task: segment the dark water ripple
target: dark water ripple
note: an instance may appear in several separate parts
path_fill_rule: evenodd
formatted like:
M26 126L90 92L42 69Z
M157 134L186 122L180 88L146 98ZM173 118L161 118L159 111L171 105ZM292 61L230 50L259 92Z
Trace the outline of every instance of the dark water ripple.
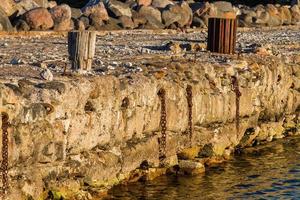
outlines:
M294 137L276 141L260 147L248 149L241 155L235 157L231 160L217 167L211 167L207 169L206 173L200 176L187 177L165 176L159 178L153 181L144 183L140 182L130 184L126 186L119 186L115 187L111 190L109 199L136 200L134 199L149 200L194 200L203 199L207 200L222 199L269 199L273 200L282 199L300 199L300 137Z

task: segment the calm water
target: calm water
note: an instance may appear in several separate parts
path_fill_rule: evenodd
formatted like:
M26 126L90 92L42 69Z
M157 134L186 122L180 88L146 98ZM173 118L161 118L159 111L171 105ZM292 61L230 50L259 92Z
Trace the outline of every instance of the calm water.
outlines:
M120 186L113 188L110 192L111 197L108 199L117 199L132 200L136 199L155 200L182 200L187 199L191 200L206 199L300 199L300 137L295 138L287 138L273 142L269 144L248 150L241 155L236 156L231 160L217 167L208 168L205 174L201 176L189 177L164 176L150 182L144 183L140 182L131 184L126 186Z

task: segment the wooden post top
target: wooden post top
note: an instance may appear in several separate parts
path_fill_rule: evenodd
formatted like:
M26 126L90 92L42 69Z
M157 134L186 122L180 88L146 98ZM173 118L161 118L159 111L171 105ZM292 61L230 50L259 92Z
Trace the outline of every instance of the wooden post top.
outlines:
M237 17L235 12L224 12L224 13L216 15L212 15L208 17L210 18L214 18L227 19L236 19L236 17Z

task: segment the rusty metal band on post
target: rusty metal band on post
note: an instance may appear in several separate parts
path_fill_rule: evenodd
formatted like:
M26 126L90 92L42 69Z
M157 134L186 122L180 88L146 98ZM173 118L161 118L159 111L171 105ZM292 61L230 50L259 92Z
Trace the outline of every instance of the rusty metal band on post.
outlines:
M208 25L208 33L207 50L213 52L225 54L234 54L235 52L236 37L237 25L237 19L235 18L209 18Z
M7 114L5 113L1 113L2 123L2 161L1 165L2 179L2 191L1 191L3 199L4 199L4 197L7 192L9 186L8 185L8 135L9 119Z
M238 80L236 76L232 76L231 78L232 80L232 84L233 90L236 96L236 117L235 115L236 121L235 119L236 123L236 130L237 134L239 133L240 125L240 101L241 93L239 89L239 84Z
M191 85L187 85L186 92L187 97L188 111L188 131L190 147L192 147L193 128L193 111L192 113L193 105L193 101L192 103L193 98L192 87Z
M158 95L161 101L161 116L160 120L161 136L158 140L159 144L159 156L160 166L162 167L164 166L164 162L166 158L166 136L167 124L166 107L166 100L165 98L166 92L164 89L160 89L158 93Z

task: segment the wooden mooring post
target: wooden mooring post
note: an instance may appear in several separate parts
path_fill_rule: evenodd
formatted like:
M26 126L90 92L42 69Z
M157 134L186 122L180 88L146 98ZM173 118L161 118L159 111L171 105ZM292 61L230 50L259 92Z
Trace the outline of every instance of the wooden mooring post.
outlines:
M207 50L213 52L225 54L234 54L235 52L236 41L237 21L235 17L225 18L217 18L211 17L213 18L209 18L208 25L208 35Z
M92 63L95 52L96 34L96 32L92 31L73 31L68 33L68 46L69 58L71 62L72 66L72 70L78 71L79 70L91 70L92 66Z

